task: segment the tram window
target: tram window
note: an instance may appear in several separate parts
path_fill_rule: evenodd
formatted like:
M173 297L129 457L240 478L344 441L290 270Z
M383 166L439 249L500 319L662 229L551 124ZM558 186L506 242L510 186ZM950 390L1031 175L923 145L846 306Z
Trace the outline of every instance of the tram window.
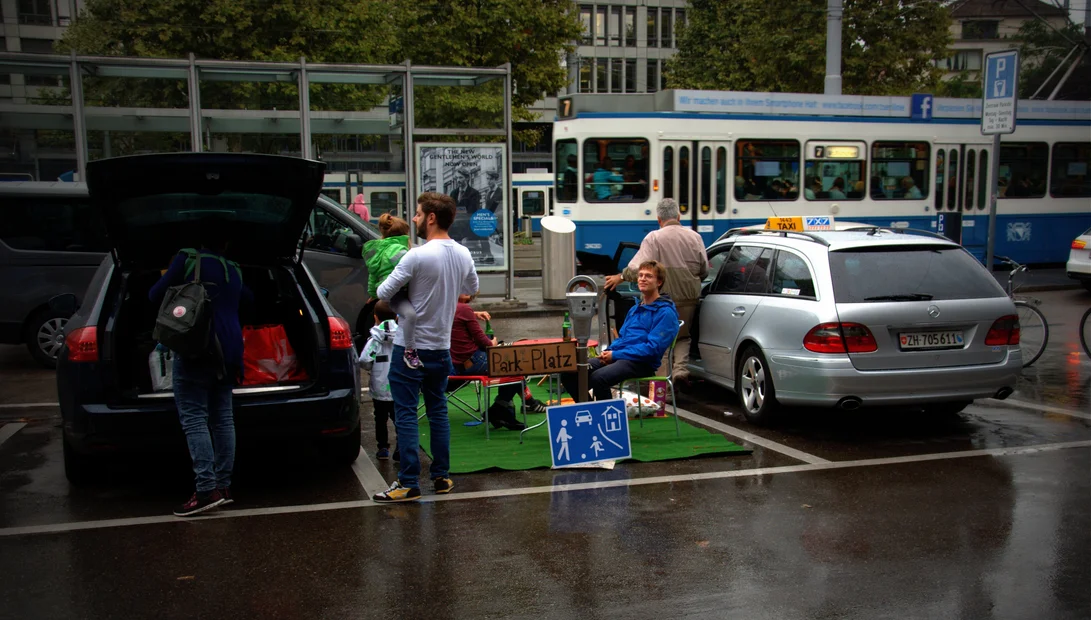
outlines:
M701 181L700 192L700 207L701 213L708 213L711 208L711 193L712 157L711 148L706 146L701 149L700 168Z
M864 161L860 160L853 161L807 160L805 170L804 181L806 185L804 193L807 200L862 200L864 196L864 182L862 178L864 167Z
M1051 191L1052 197L1091 197L1091 179L1088 175L1088 169L1091 162L1091 143L1058 143L1053 146L1053 169Z
M800 145L796 140L740 140L737 144L737 172L735 180L735 194L737 199L750 201L763 200L794 200L798 197Z
M324 189L320 192L343 206L345 205L342 201L342 190L330 189Z
M689 148L684 146L679 148L679 190L678 197L679 209L681 214L686 214L689 209L690 200L689 183L690 179L689 156Z
M668 146L664 148L663 161L663 194L664 198L674 198L673 155L673 147Z
M393 215L398 215L398 192L371 192L369 201L370 213L372 217L376 219L384 213L389 213Z
M949 151L949 159L947 181L947 206L948 210L953 210L957 209L957 188L959 152L953 149Z
M945 149L938 149L936 157L935 182L935 209L937 212L942 210L944 205L943 201L944 195L943 189L945 158Z
M1049 149L1047 143L1001 143L999 158L999 185L1002 189L1001 198L1039 198L1045 196Z
M973 199L975 172L975 151L971 148L966 155L966 166L964 186L965 191L964 198L964 209L968 211L974 209Z
M589 202L610 202L641 203L647 201L648 191L649 165L648 161L649 143L646 139L628 138L617 139L611 138L589 138L584 141L583 153L584 185L584 199Z
M522 216L543 216L545 213L545 191L524 191L522 194Z
M924 142L873 142L872 147L870 193L872 198L878 200L918 200L926 198L929 188L928 168L930 156L929 145Z
M727 165L726 147L719 147L717 150L716 173L717 186L716 195L716 213L721 214L726 213L726 187Z
M576 140L558 140L555 145L555 165L554 169L558 172L556 180L556 193L558 202L575 202L578 196L579 181L578 162L578 153Z
M986 207L986 197L988 193L987 174L988 176L988 151L983 149L980 153L979 163L977 205L978 210L984 210Z

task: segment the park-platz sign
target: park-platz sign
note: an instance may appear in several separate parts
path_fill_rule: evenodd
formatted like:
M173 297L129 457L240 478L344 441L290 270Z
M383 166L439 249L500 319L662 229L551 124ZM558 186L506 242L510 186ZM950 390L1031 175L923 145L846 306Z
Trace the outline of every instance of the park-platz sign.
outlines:
M994 52L986 56L981 119L981 131L983 135L1009 134L1014 132L1016 124L1017 94L1018 54L1017 49L1000 52Z

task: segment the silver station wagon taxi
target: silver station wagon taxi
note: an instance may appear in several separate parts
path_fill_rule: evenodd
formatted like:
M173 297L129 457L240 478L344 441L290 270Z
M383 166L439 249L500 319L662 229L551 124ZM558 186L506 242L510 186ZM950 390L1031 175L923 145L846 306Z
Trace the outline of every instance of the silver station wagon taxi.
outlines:
M704 283L696 325L699 358L691 355L691 374L736 391L749 421L762 424L774 417L780 405L825 406L846 409L911 405L956 414L977 398L1010 396L1021 370L1018 318L1011 299L982 265L959 245L927 232L856 225L836 225L830 230L790 231L751 228L730 231L707 249L713 267Z

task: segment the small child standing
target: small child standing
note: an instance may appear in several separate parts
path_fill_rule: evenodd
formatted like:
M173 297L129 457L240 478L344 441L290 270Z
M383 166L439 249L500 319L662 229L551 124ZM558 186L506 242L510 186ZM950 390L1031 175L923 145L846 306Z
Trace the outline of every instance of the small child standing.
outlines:
M379 285L387 278L410 247L408 223L402 219L384 212L379 218L379 229L383 238L366 242L362 252L369 271L368 293L370 298L369 303L377 299ZM415 326L417 318L416 312L409 299L407 291L403 289L397 293L389 304L398 316L399 329L403 332L405 340L404 361L409 368L419 369L423 366L415 350Z
M374 409L375 431L377 446L376 456L380 460L388 460L390 456L387 420L393 421L395 412L393 400L389 384L388 375L391 354L394 346L394 335L399 331L394 315L385 303L378 303L375 312L375 324L370 331L370 336L358 360L370 372L369 387Z

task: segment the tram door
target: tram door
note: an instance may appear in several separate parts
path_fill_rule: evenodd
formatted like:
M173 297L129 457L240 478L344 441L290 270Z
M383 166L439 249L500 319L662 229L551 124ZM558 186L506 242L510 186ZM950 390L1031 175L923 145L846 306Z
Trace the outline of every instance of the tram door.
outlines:
M706 244L710 244L727 229L729 193L733 186L728 176L728 156L730 152L730 141L669 141L660 143L662 167L662 197L677 200L683 225L689 225L701 235Z
M936 144L935 183L933 201L937 219L937 231L967 248L971 253L983 260L988 236L988 200L991 186L989 182L990 164L990 149L981 144Z

